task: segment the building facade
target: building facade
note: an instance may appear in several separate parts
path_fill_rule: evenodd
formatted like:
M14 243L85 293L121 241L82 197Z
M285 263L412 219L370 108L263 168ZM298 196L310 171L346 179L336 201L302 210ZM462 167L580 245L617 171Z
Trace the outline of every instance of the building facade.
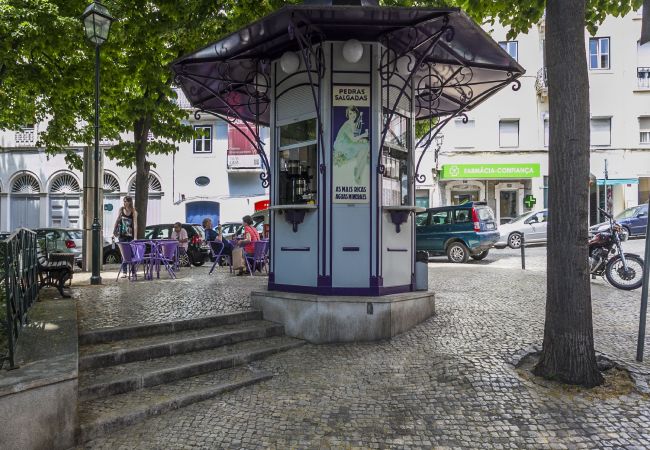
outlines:
M176 221L198 223L205 217L212 217L217 222L241 221L242 216L253 212L255 203L268 198L268 190L262 187L260 176L262 170L260 158L250 143L233 127L225 122L206 115L196 120L183 96L179 95L180 105L188 109L188 123L202 132L191 142L178 143L178 152L168 155L149 155L152 165L149 182L149 198L147 214L147 224L171 223ZM44 150L36 147L39 131L46 124L36 124L17 131L0 132L0 231L9 231L19 227L37 228L49 226L83 228L83 173L68 167L62 155L47 155ZM110 236L123 197L135 193L135 168L120 167L112 159L104 158L104 183L103 226L105 235ZM83 158L83 147L72 148ZM101 141L102 149L108 148L111 142Z
M416 194L418 205L431 206L456 204L471 200L487 201L502 223L526 211L547 207L548 167L548 91L544 55L545 30L543 22L515 40L506 40L507 29L497 25L487 30L527 71L519 91L506 89L498 93L493 100L468 113L466 122L461 118L453 120L443 129L444 140L436 158L435 149L429 149L424 156L420 172L426 175L424 183L417 183ZM608 17L595 36L585 35L586 57L589 69L591 124L591 168L590 223L600 221L597 205L617 213L628 207L647 201L650 190L650 43L640 46L641 12L637 11L620 18Z

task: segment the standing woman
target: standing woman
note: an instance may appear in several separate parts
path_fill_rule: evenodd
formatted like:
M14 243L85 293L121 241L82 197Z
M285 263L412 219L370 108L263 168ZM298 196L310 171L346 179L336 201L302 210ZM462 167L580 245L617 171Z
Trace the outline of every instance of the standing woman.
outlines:
M137 212L134 207L132 197L128 196L123 199L123 205L120 209L114 227L114 236L118 238L119 242L129 242L135 239L137 235Z

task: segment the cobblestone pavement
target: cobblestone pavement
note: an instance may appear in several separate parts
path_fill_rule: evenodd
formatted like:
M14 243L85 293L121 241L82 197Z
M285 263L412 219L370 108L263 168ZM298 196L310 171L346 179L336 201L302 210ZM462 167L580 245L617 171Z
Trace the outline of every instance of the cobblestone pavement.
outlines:
M137 281L132 281L122 278L116 281L117 267L111 267L102 273L104 286L100 289L88 285L89 274L85 273L75 274L73 294L77 301L78 317L80 331L99 328L184 319L250 309L249 291L265 289L268 278L260 275L239 277L232 274L225 268L220 268L209 274L211 264L200 267L184 268L180 270L178 278L172 281L166 273L160 273L160 279L146 280L139 277Z
M429 264L430 286L437 294L437 315L408 332L388 341L361 344L307 345L253 364L275 374L273 379L147 421L87 444L88 448L124 449L137 448L426 448L650 448L650 397L636 393L605 397L577 392L569 394L520 378L509 363L514 354L541 342L543 332L545 277L543 270L522 271L511 267L508 254L494 254L481 264L451 265L440 260ZM650 363L634 364L636 332L640 291L621 292L598 280L592 284L596 349L649 375ZM246 300L227 296L223 307L212 304L222 302L217 294L199 305L211 304L207 311L245 306ZM80 309L92 310L82 304L92 299L80 299ZM121 308L129 307L125 296ZM186 294L179 289L177 300ZM244 285L236 291L243 296Z

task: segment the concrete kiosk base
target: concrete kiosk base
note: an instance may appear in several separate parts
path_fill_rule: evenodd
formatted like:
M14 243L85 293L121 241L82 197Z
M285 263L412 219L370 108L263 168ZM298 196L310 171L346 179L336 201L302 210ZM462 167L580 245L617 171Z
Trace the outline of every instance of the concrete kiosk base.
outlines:
M324 343L343 342L373 341L390 338L407 330L435 314L435 296L433 292L414 292L381 296L323 296L273 291L263 291L251 293L251 303L253 308L262 310L264 319L283 324L287 335L318 344Z

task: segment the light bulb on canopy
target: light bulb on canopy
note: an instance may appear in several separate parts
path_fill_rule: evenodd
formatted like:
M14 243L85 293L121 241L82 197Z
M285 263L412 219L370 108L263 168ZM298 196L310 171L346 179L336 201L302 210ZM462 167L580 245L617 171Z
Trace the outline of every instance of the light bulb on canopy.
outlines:
M359 40L355 39L350 39L344 43L342 50L343 58L349 63L353 64L359 62L363 56L364 51L363 46Z
M280 61L280 66L283 71L287 74L293 74L299 69L300 65L300 60L297 54L291 51L287 51L281 56Z

